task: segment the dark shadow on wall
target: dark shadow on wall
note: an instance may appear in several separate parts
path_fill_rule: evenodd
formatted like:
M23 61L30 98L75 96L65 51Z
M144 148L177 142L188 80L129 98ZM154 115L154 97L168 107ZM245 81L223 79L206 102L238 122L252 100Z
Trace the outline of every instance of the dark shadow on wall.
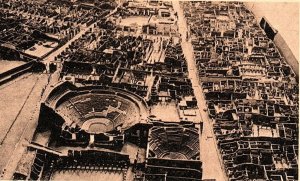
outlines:
M268 38L269 38L274 41L280 53L285 59L287 63L291 66L296 76L297 81L299 81L299 63L291 50L286 42L278 31L272 27L265 17L263 17L260 21L260 26L265 32Z

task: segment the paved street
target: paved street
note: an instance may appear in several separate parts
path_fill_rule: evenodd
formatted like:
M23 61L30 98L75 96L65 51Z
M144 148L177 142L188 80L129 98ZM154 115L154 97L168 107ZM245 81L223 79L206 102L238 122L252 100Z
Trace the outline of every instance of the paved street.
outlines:
M173 1L173 6L175 11L178 12L178 21L179 31L182 36L182 45L183 51L187 60L189 75L189 79L190 77L194 90L195 96L197 100L199 109L204 125L203 133L200 139L200 152L201 156L200 157L203 164L203 179L215 179L218 181L223 181L228 179L223 171L221 160L220 160L217 146L216 145L216 141L213 132L211 120L209 118L207 113L202 110L206 107L205 101L201 87L199 83L197 70L193 54L193 48L191 42L186 41L187 24L183 14L183 11L180 6L178 1Z
M78 39L83 35L91 28L93 29L93 28L97 22L94 23L87 27L83 29L70 40L68 42L58 49L50 54L46 57L45 57L43 61L45 64L49 64L50 62L54 61L54 58L60 54L68 47L69 47L70 44ZM110 16L116 12L118 7L121 5L119 4L118 6L107 15L104 17L108 17Z

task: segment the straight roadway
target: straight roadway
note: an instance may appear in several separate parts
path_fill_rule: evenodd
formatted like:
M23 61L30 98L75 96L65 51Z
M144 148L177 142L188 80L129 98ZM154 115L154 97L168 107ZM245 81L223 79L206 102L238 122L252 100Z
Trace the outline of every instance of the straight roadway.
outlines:
M213 132L212 121L208 116L208 114L202 109L206 108L206 103L202 89L200 85L201 83L198 77L198 73L197 68L194 57L192 45L190 41L186 41L186 35L188 31L186 19L184 17L183 11L181 8L178 0L173 1L173 6L174 10L178 13L178 20L179 32L181 35L182 40L181 44L182 46L183 52L187 61L189 76L191 80L194 91L195 96L197 100L201 118L202 118L204 128L200 139L200 159L202 162L203 174L202 179L215 179L218 181L223 181L228 180L223 168L223 164L219 154L219 151L217 147L215 137Z
M42 62L47 65L54 61L55 57L62 53L66 48L68 48L71 43L74 42L87 32L89 29L93 29L98 21L96 21L90 25L81 29L79 33L78 33L71 39L65 44L61 47L44 58ZM118 4L118 6L108 14L104 17L107 18L117 12L117 10L121 5L122 4Z

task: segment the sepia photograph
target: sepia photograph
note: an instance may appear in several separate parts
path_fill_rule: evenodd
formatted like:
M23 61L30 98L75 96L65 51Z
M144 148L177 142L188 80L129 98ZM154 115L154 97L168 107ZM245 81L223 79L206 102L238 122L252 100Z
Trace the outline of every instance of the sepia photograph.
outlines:
M0 180L109 181L298 181L299 149L299 1L271 1L169 0L0 0Z

